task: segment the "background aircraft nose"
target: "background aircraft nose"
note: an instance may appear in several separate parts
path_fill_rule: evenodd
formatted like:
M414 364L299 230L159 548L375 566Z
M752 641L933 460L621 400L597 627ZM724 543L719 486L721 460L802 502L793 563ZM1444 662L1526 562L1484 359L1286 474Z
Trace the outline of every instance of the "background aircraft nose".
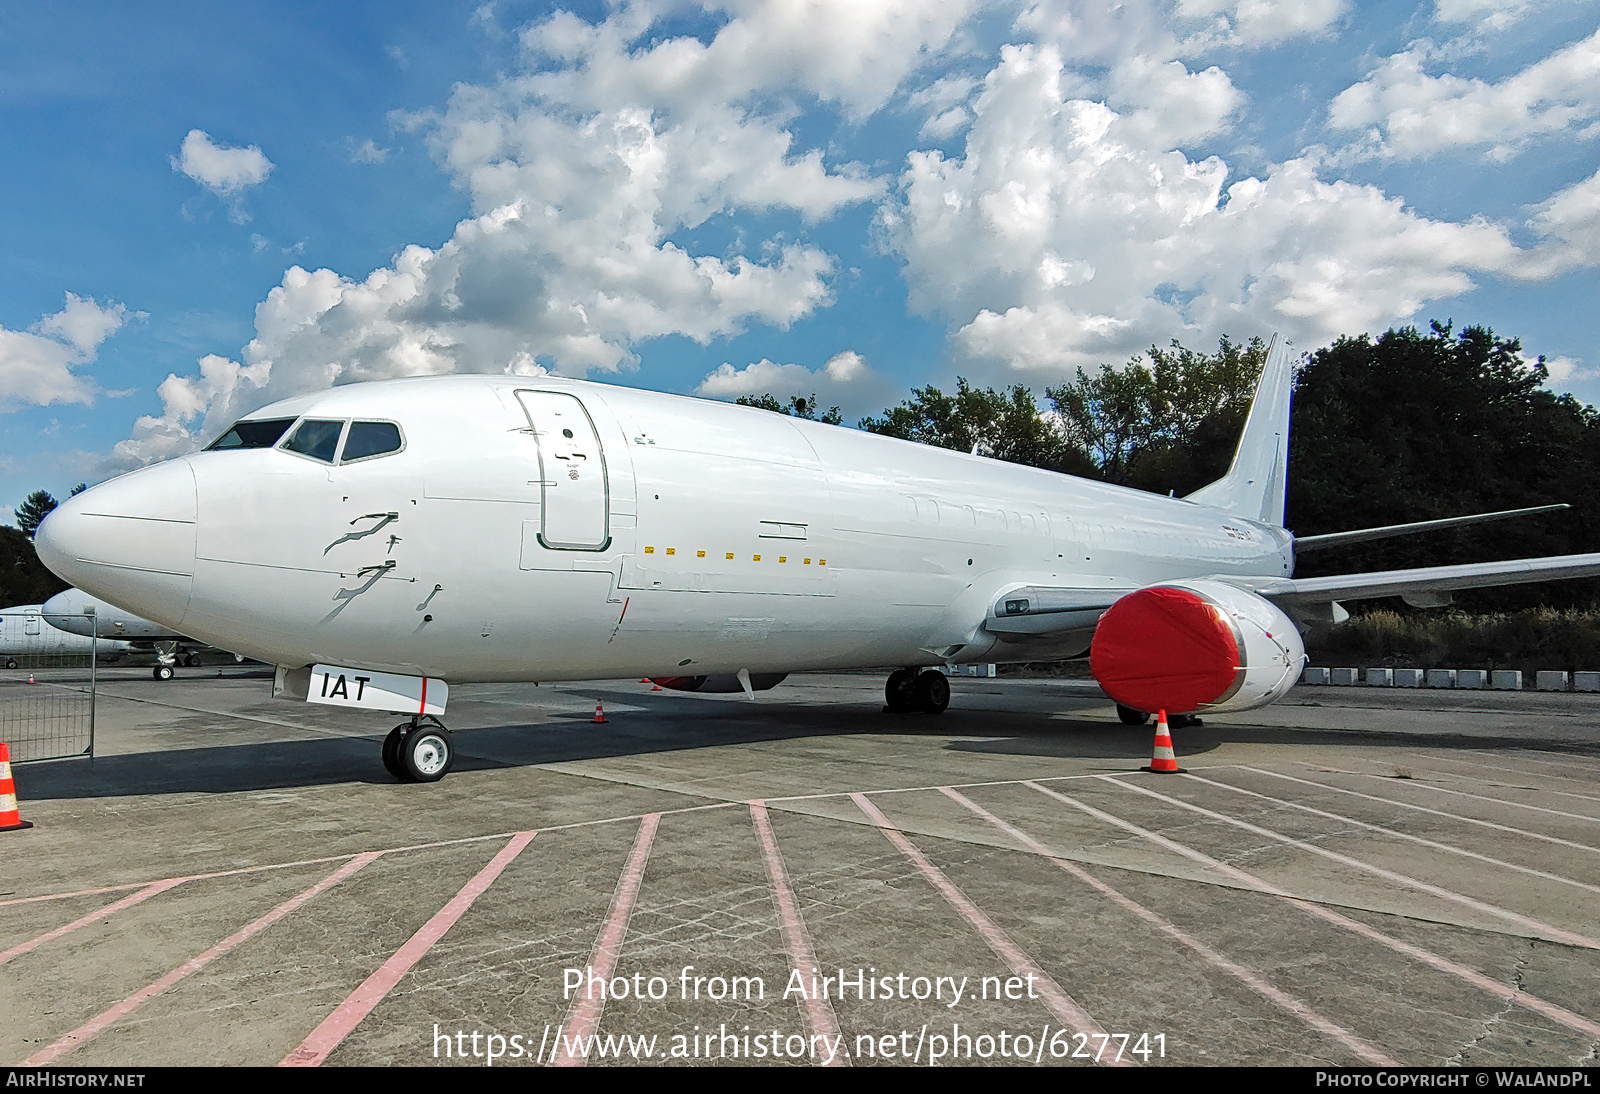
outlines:
M48 515L37 530L34 542L40 558L53 572L77 588L140 615L176 627L187 610L194 566L197 507L194 475L188 460L177 459L124 475L69 498Z
M46 600L41 607L48 623L61 630L87 636L92 633L94 621L83 613L89 599L78 589L70 588Z

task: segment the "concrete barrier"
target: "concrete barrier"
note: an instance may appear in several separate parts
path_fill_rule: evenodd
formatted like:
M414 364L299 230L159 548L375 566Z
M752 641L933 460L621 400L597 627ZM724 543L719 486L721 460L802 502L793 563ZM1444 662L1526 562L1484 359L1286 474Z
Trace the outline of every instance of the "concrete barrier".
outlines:
M1299 683L1310 685L1322 685L1387 687L1522 690L1526 687L1521 670L1508 670L1383 668L1332 668L1308 665L1304 667ZM1600 692L1600 672L1568 672L1560 670L1537 670L1531 686L1541 691L1567 691Z

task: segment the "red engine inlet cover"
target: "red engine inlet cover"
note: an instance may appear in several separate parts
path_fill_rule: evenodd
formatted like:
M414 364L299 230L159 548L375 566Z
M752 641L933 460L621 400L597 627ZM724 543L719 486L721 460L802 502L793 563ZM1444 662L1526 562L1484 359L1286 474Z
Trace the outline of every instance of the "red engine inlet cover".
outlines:
M1222 696L1234 685L1241 663L1233 628L1220 609L1194 592L1179 588L1151 587L1126 595L1115 603L1099 621L1091 646L1090 665L1094 677L1117 703L1145 712L1190 713Z

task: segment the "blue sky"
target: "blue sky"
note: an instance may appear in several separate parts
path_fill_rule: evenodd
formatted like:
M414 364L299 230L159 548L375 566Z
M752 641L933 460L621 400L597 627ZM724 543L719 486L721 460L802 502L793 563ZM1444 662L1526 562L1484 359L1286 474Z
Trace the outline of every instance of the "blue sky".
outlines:
M1048 384L1172 339L1197 349L1281 330L1307 351L1336 337L1438 318L1489 325L1551 361L1554 387L1600 403L1600 348L1595 342L1600 219L1600 1L1151 0L1105 3L951 0L738 0L709 4L645 3L527 4L37 4L0 10L0 521L32 489L65 490L204 445L237 415L291 394L357 380L454 371L562 374L727 399L744 392L819 395L855 420L928 383Z

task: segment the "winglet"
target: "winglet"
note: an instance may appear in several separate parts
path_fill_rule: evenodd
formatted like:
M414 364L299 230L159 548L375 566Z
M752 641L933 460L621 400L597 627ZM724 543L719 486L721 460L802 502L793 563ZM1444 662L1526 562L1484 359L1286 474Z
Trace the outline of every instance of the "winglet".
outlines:
M1293 363L1290 343L1274 335L1233 462L1226 476L1186 496L1188 500L1217 508L1237 516L1282 526L1284 518Z

